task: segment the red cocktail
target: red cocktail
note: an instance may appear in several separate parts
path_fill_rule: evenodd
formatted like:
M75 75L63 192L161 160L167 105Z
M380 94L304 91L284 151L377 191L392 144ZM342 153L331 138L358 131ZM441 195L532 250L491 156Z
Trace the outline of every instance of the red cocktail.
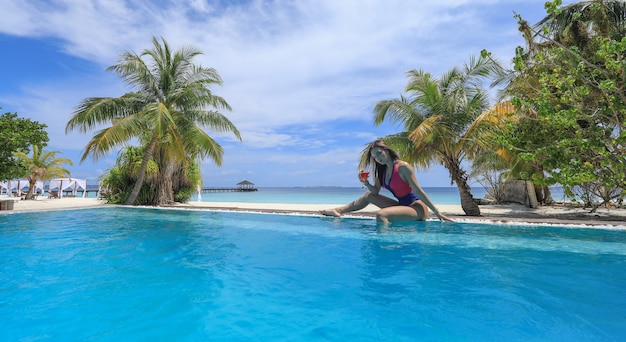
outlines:
M360 170L359 173L359 177L362 182L366 181L369 175L369 172L363 171L365 170Z

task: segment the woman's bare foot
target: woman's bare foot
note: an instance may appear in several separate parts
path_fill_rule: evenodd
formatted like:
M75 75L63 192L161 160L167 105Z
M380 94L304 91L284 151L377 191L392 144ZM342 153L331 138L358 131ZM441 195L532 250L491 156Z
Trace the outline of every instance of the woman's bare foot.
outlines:
M319 213L325 216L340 217L340 213L335 209L329 209L327 210L322 210L318 211L321 212Z

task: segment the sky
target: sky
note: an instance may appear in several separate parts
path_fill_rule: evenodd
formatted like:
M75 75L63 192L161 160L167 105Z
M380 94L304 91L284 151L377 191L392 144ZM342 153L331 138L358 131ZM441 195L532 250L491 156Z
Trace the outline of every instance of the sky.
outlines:
M10 112L46 124L50 141L45 150L61 152L57 157L72 158L71 177L89 180L87 184L97 184L99 177L114 165L119 149L97 160L89 157L80 163L84 148L95 132L65 131L65 126L79 103L87 97L118 97L133 90L114 73L106 71L126 51L139 53L152 47L151 37L164 38L173 49L192 46L204 53L194 60L196 64L217 69L224 85L210 88L213 93L226 99L233 111L222 111L241 132L242 142L232 135L207 132L225 148L221 167L206 159L201 166L204 185L209 186L232 187L245 179L260 187L329 186L358 187L357 167L359 155L366 145L377 138L400 132L402 127L388 121L376 127L373 121L373 108L378 101L400 98L407 83L406 72L414 69L428 71L436 77L453 68L462 66L485 49L506 66L510 66L516 46L524 45L513 13L518 13L532 25L545 16L544 0L134 0L0 0L0 113ZM421 187L451 187L449 173L438 164L426 170L415 169Z

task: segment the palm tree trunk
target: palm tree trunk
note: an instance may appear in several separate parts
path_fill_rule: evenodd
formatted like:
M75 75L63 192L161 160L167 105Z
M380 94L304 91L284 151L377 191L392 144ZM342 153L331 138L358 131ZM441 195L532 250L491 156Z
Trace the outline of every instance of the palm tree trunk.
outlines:
M158 206L161 206L174 203L173 190L173 176L175 169L175 163L169 160L164 161L166 164L164 168L160 178L158 181L157 188L158 188L156 201Z
M445 166L449 171L452 179L457 185L459 192L461 203L462 208L464 212L467 216L481 216L480 208L476 202L475 202L469 186L467 182L467 178L465 175L465 171L461 170L460 164L453 161L449 161Z
M457 183L457 187L459 191L462 209L467 216L482 216L478 204L474 200L473 196L471 193L470 189L465 180L459 181L454 181Z
M34 189L36 185L36 180L29 180L29 189L27 193L24 198L26 200L32 200L34 197Z
M24 198L24 200L32 200L34 197L34 195L30 189L29 189Z
M124 204L127 205L133 205L140 191L144 181L148 162L152 157L153 152L156 145L157 140L157 136L155 134L150 142L147 148L142 161L134 187Z

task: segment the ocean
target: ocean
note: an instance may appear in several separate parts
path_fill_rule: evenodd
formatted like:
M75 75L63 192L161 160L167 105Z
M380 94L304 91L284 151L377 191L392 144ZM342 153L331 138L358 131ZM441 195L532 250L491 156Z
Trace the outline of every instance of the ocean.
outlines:
M253 203L274 203L297 204L343 204L348 203L363 195L366 190L359 187L259 187L258 191L248 192L216 192L200 194L200 202L230 202ZM422 187L426 193L435 205L460 205L460 197L457 187ZM488 192L481 186L473 186L470 191L475 199L484 198ZM566 200L563 191L560 187L551 187L553 200L560 201ZM97 187L88 185L88 197L93 198L97 197ZM194 193L189 202L198 202L198 194ZM391 193L384 189L380 193L393 198ZM80 189L77 196L82 196Z
M246 192L221 192L201 193L199 197L201 202L230 202L253 203L274 203L297 204L341 204L348 203L363 195L366 190L360 187L325 187L258 187L258 191ZM448 205L460 204L460 199L457 187L424 187L423 189L435 204ZM87 184L87 198L96 198L98 189L97 185ZM487 192L484 188L480 187L472 188L472 193L475 198L484 198ZM192 197L189 201L194 202L198 201L198 194L194 193ZM391 193L384 189L380 193L390 197L394 197ZM79 188L77 196L82 197L82 192ZM69 192L66 191L63 193L68 196ZM43 196L48 196L47 191Z
M200 201L205 202L231 202L254 203L276 203L299 204L341 204L348 203L363 195L366 190L359 187L259 187L258 191L250 192L222 192L204 193L200 194ZM433 203L443 205L460 205L460 199L457 187L425 187L424 190ZM472 193L475 198L484 198L487 192L484 188L480 187L472 188ZM390 197L394 197L387 190L383 190L381 193ZM198 197L196 193L189 201L198 201Z

